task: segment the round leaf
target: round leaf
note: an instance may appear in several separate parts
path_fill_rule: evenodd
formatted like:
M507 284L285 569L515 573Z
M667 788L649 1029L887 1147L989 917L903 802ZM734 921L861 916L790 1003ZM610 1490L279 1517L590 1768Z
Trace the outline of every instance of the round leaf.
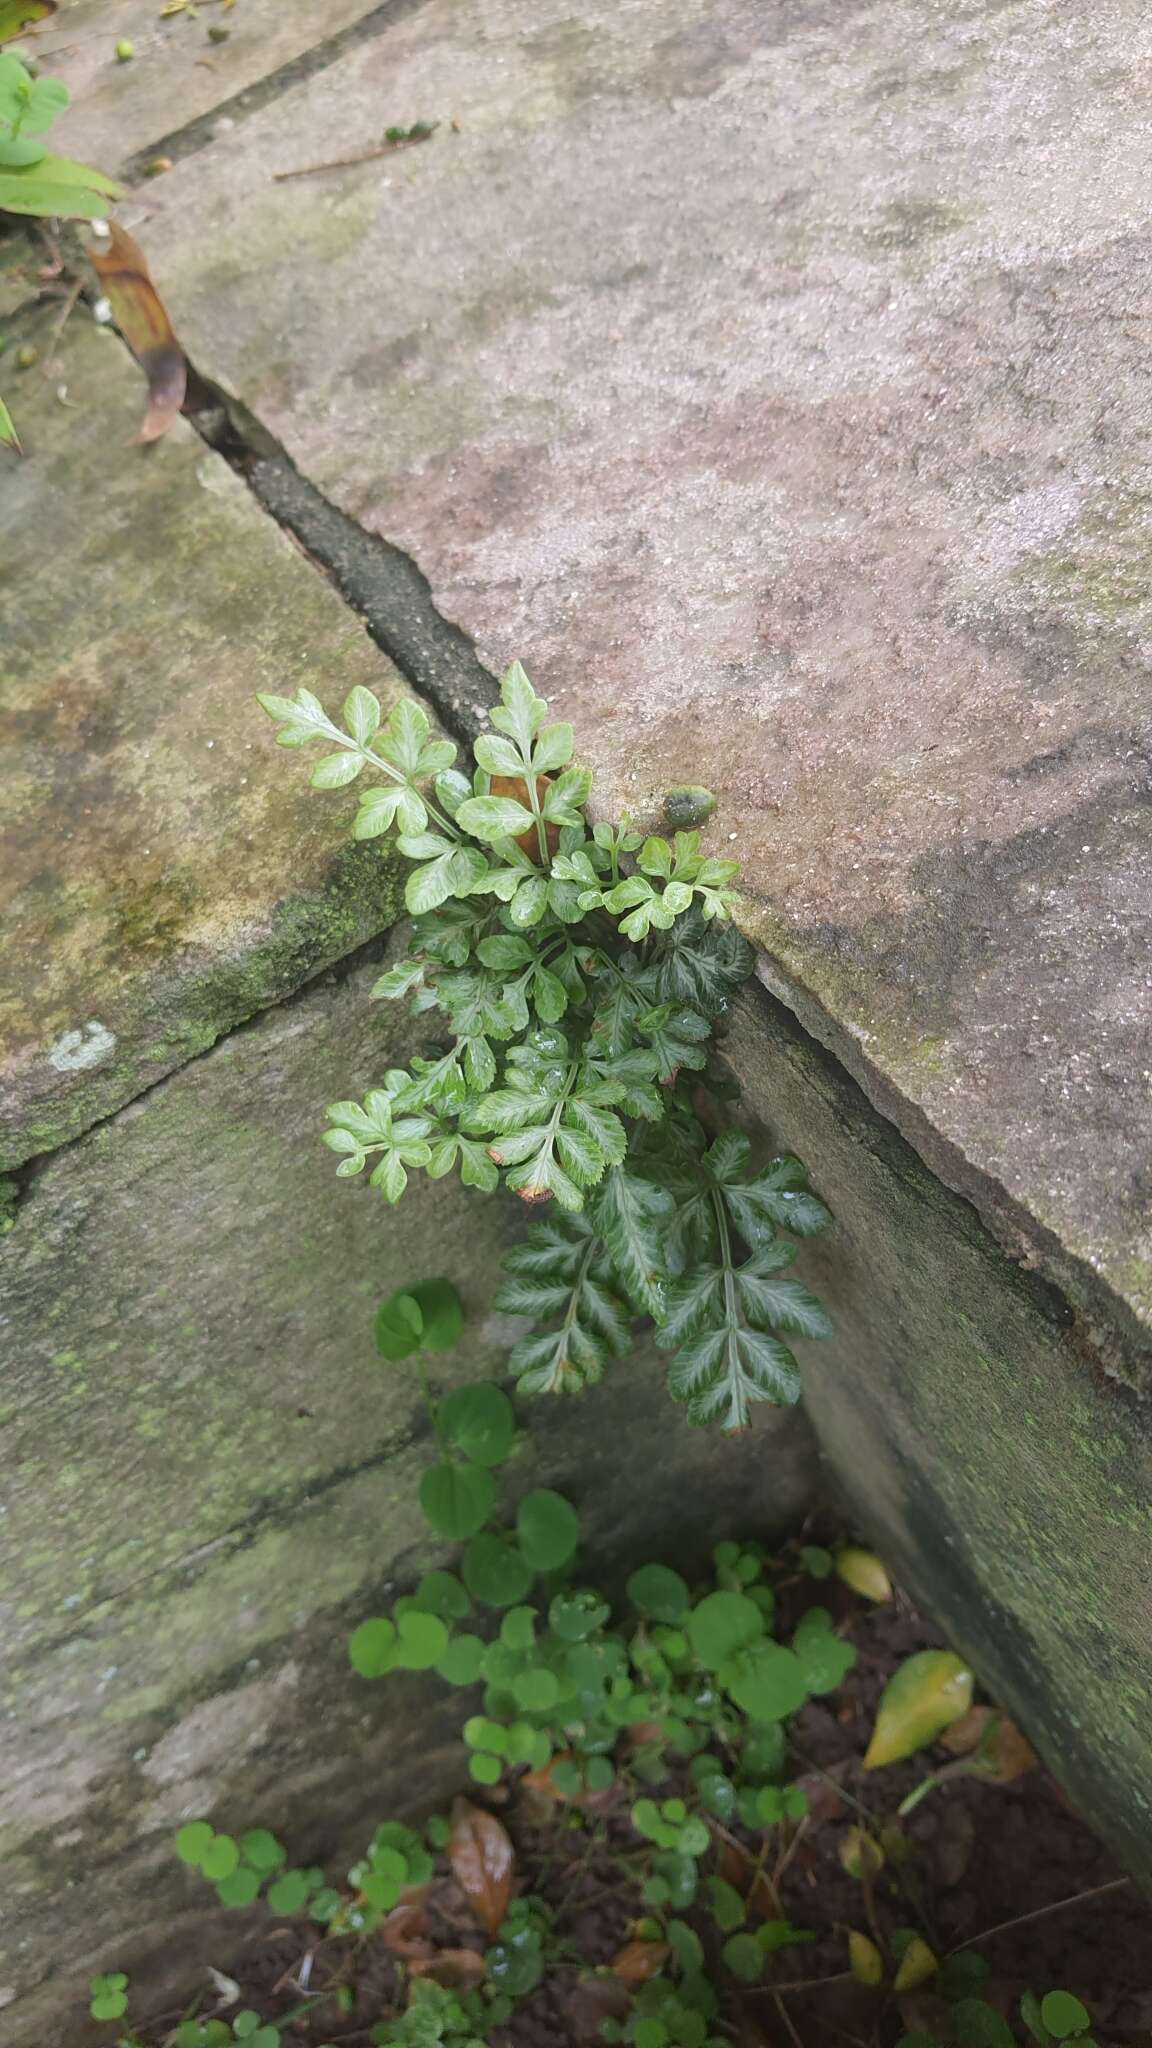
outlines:
M394 1294L380 1307L375 1320L375 1337L377 1349L381 1357L391 1362L401 1360L411 1355L419 1347L423 1326L423 1317L419 1305L411 1293L401 1291Z
M216 1834L200 1860L200 1867L207 1878L217 1882L230 1876L237 1867L239 1860L239 1852L235 1840L228 1835Z
M349 1640L348 1651L352 1667L364 1678L375 1678L384 1675L392 1668L396 1634L395 1625L385 1617L370 1619L359 1625Z
M230 1908L244 1907L253 1902L259 1894L263 1879L261 1871L251 1867L241 1866L217 1884L217 1894L222 1904Z
M473 1598L496 1608L513 1606L524 1600L531 1589L533 1573L522 1555L501 1538L489 1532L474 1536L464 1552L461 1569L464 1583Z
M413 1597L416 1605L426 1613L437 1615L443 1620L458 1620L467 1615L470 1605L465 1589L454 1575L446 1571L435 1570L426 1574L421 1580Z
M176 1855L187 1865L198 1868L202 1866L202 1859L214 1839L214 1830L207 1821L200 1820L185 1824L178 1832L175 1841Z
M800 1709L807 1697L807 1689L800 1665L791 1651L773 1642L762 1642L740 1652L721 1667L719 1678L726 1691L751 1719L757 1721L777 1721Z
M544 1668L536 1667L519 1674L513 1681L512 1690L519 1706L529 1712L545 1713L554 1706L560 1695L560 1684L554 1673Z
M453 1686L465 1686L475 1683L481 1675L486 1646L482 1639L472 1634L463 1634L451 1639L436 1665L437 1674Z
M706 1669L715 1671L738 1651L756 1641L764 1632L764 1619L758 1607L743 1594L732 1591L720 1591L707 1596L692 1611L687 1620L687 1632L696 1656Z
M278 1868L285 1860L286 1852L275 1836L267 1829L255 1829L247 1832L240 1838L239 1845L242 1858L257 1871L264 1872Z
M430 1669L436 1664L448 1647L448 1631L443 1621L434 1615L409 1609L399 1617L397 1625L398 1639L394 1654L395 1664L401 1668L412 1670Z
M489 1382L454 1389L438 1407L438 1422L446 1440L476 1464L487 1467L499 1465L509 1453L515 1436L515 1417L511 1402L501 1389Z
M551 1571L565 1565L575 1552L579 1541L579 1524L575 1511L564 1497L550 1489L537 1489L525 1496L518 1509L517 1526L522 1554L534 1571Z
M455 1540L468 1538L481 1528L491 1512L496 1496L496 1486L490 1472L478 1465L443 1463L428 1469L422 1476L419 1491L421 1508L427 1519L438 1532Z
M272 1885L267 1894L267 1905L274 1914L287 1916L299 1912L307 1901L311 1887L304 1871L288 1871Z
M420 1341L423 1349L437 1353L451 1349L458 1341L464 1322L464 1313L459 1294L450 1281L440 1278L420 1282L409 1290L410 1297L415 1301L423 1323Z
M642 1567L632 1574L627 1582L628 1597L639 1612L649 1618L674 1625L683 1619L690 1604L689 1588L678 1573L661 1564L650 1564Z
M1091 2023L1091 2016L1080 2000L1066 1991L1056 1990L1047 1994L1041 2001L1040 2010L1042 2022L1052 2035L1061 2040L1086 2031Z

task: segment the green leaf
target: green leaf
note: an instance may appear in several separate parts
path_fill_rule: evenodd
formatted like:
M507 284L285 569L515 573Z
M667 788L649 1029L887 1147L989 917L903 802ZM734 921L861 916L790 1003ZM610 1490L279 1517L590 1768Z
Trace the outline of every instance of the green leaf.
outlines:
M863 1760L865 1769L873 1769L899 1761L933 1742L939 1734L970 1708L974 1677L961 1658L952 1652L928 1650L912 1655L896 1670L881 1696L870 1744Z
M327 789L344 786L356 779L362 770L364 763L356 753L350 750L325 756L315 765L310 778L312 788Z
M731 1591L720 1591L708 1595L693 1608L686 1622L687 1633L697 1659L709 1670L716 1671L739 1650L756 1641L764 1633L764 1618L759 1608L743 1594Z
M510 1402L501 1389L490 1383L455 1388L438 1406L438 1422L445 1441L477 1465L491 1467L500 1464L510 1452L515 1436L515 1416Z
M731 1972L745 1982L757 1983L764 1972L765 1954L753 1934L739 1933L731 1936L724 1944L722 1950L722 1960Z
M708 1880L712 1915L721 1932L730 1933L742 1926L746 1918L746 1902L735 1888L724 1880L714 1877Z
M794 1634L792 1648L799 1663L807 1692L818 1695L836 1690L857 1660L856 1648L834 1633L831 1615L824 1608L813 1608L804 1615Z
M453 895L454 886L453 853L440 856L429 864L417 868L408 876L405 886L405 904L411 915L422 916L442 905Z
M379 701L371 690L361 685L355 685L346 697L343 706L343 717L347 729L360 745L367 745L380 725L381 709Z
M452 1348L458 1340L464 1324L464 1313L459 1294L450 1281L438 1278L419 1282L408 1290L408 1294L415 1302L422 1318L421 1345L424 1350L434 1353L444 1352Z
M555 1570L567 1563L578 1547L579 1525L575 1510L563 1496L549 1489L536 1489L527 1494L518 1507L517 1526L521 1552L533 1570L538 1572Z
M690 1606L690 1593L687 1585L678 1573L661 1564L649 1564L640 1568L630 1576L627 1582L628 1597L639 1612L651 1619L668 1624L680 1623Z
M797 1236L810 1236L828 1227L832 1219L829 1210L810 1190L802 1162L793 1155L785 1155L774 1160L746 1186L724 1185L724 1199L736 1226L750 1244L759 1243L782 1228Z
M671 1193L618 1163L607 1173L596 1196L593 1214L595 1226L603 1241L625 1291L636 1310L663 1321L667 1267L667 1229L676 1204Z
M719 1673L720 1682L732 1698L753 1721L781 1720L799 1709L807 1699L807 1689L799 1661L791 1651L773 1642L760 1642L742 1650L725 1662Z
M408 1609L399 1615L396 1623L398 1639L393 1652L393 1664L400 1668L412 1670L430 1669L438 1663L448 1647L449 1633L444 1622L432 1614Z
M452 1638L436 1664L437 1674L452 1686L466 1686L475 1683L482 1674L486 1645L481 1637L466 1633Z
M393 1362L406 1358L419 1348L424 1325L421 1307L411 1292L401 1291L391 1296L380 1308L375 1319L375 1339L378 1352L386 1360Z
M531 1589L534 1573L522 1555L504 1539L492 1533L484 1532L473 1537L465 1549L461 1569L464 1584L473 1598L495 1608L505 1608L522 1602Z
M211 1845L215 1832L208 1822L201 1820L184 1824L175 1837L175 1851L180 1860L191 1867L202 1868L203 1857Z
M224 1834L216 1834L200 1859L200 1867L205 1877L217 1882L230 1876L239 1863L238 1846L233 1838Z
M267 1903L270 1911L277 1915L290 1916L300 1912L306 1903L312 1888L304 1871L287 1871L270 1888L267 1894Z
M534 820L532 811L512 798L482 796L469 799L460 805L455 821L461 828L480 840L491 843L504 838L516 838L533 827Z
M271 1832L265 1829L256 1829L246 1832L239 1840L239 1849L244 1860L259 1872L269 1872L280 1867L286 1859L286 1852L283 1846Z
M480 1465L443 1462L426 1470L420 1481L419 1495L421 1508L426 1518L437 1532L454 1540L461 1540L475 1534L487 1520L495 1503L496 1487L490 1472Z
M967 1998L952 2006L949 2015L952 2030L959 2048L1015 2048L1012 2032L1005 2021L997 2011L981 1999Z
M96 219L108 212L108 200L122 197L122 186L89 166L58 156L46 155L33 165L0 171L0 210L33 216Z
M515 660L505 672L501 681L501 704L489 713L490 723L498 730L516 740L523 752L529 753L534 736L546 719L548 705L537 697L520 662Z
M560 1695L560 1683L553 1672L543 1667L533 1667L513 1678L512 1690L518 1705L526 1712L547 1713L556 1703Z
M1080 2000L1066 1991L1056 1990L1049 1992L1040 2002L1040 2014L1043 2024L1057 2040L1064 2040L1072 2036L1086 2032L1091 2024L1091 2015Z
M12 417L4 401L0 398L0 446L8 446L14 449L17 453L21 452L21 446Z
M393 1623L384 1616L367 1620L360 1624L349 1639L348 1652L353 1669L366 1678L375 1678L386 1674L393 1667L393 1654L397 1632Z

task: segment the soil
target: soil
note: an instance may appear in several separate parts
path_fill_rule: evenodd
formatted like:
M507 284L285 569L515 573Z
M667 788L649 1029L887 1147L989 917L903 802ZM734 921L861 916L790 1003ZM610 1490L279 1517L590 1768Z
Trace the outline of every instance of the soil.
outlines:
M1133 1887L1046 1770L1037 1765L1006 1784L956 1774L898 1824L895 1810L931 1770L953 1761L942 1748L872 1774L861 1767L879 1696L894 1668L912 1652L941 1644L939 1636L903 1602L864 1610L846 1594L842 1605L860 1660L836 1694L808 1705L792 1724L795 1770L810 1800L807 1820L774 1831L763 1879L752 1873L760 1839L718 1836L712 1869L746 1891L752 1879L763 1918L787 1918L816 1937L775 1954L767 1986L739 1987L720 1966L714 1977L731 1988L724 2029L743 2048L891 2048L910 2027L941 2025L946 2009L928 1985L902 1998L858 1984L847 1970L847 1930L869 1933L884 1946L894 1929L916 1927L940 1958L972 1945L993 1971L982 1993L1014 2022L1023 1991L1073 1990L1089 2008L1098 2048L1152 2048L1152 1905ZM626 1795L609 1791L596 1802L596 1834L573 1811L521 1786L474 1795L506 1825L515 1847L517 1888L541 1894L556 1911L558 1936L584 1963L558 1966L493 2037L494 2048L587 2048L604 2017L628 2005L617 1980L589 1979L589 1971L612 1966L644 1909L618 1859L636 1850ZM235 1970L244 2004L275 2020L327 1984L351 1986L355 2001L344 2011L331 1999L283 2032L284 2048L364 2043L373 2024L404 2006L403 1966L378 1934L364 1943L322 1938L307 1921L278 1923L255 1940ZM423 1936L439 1949L481 1953L488 1942L446 1866L425 1900ZM843 1867L840 1852L850 1826L865 1825L873 1835L897 1823L909 1846L902 1866L890 1860L865 1889ZM720 1938L706 1916L688 1913L714 1962ZM801 1606L814 1597L810 1583L797 1597ZM836 1604L823 1585L815 1597Z

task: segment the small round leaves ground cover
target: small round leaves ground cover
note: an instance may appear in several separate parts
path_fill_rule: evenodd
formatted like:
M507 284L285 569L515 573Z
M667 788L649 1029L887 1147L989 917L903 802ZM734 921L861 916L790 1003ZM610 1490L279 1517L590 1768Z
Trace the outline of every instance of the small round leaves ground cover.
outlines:
M641 1614L651 1619L671 1624L679 1622L685 1615L690 1604L689 1588L678 1573L660 1564L647 1564L633 1573L627 1583L628 1597Z
M764 1620L759 1608L745 1595L734 1591L719 1591L705 1597L692 1611L687 1620L687 1632L695 1655L706 1669L716 1671L737 1652L763 1636Z
M517 1515L517 1527L521 1549L525 1558L534 1571L555 1571L569 1562L579 1544L579 1523L574 1509L563 1496L549 1489L536 1489L526 1495L520 1504Z
M468 1633L451 1638L435 1667L438 1675L451 1685L464 1686L475 1683L481 1677L486 1647L482 1638Z
M394 1652L394 1662L400 1668L412 1670L431 1669L445 1653L449 1640L448 1629L442 1620L431 1614L409 1610L400 1616L397 1623L397 1640Z
M454 1540L463 1540L477 1532L489 1517L496 1498L496 1484L490 1472L480 1465L443 1462L427 1469L421 1479L419 1493L421 1509L433 1528L439 1533Z
M442 1277L419 1282L407 1291L415 1302L422 1320L420 1340L422 1349L436 1353L447 1351L455 1345L463 1328L464 1316L460 1297L452 1283Z
M473 1537L464 1552L461 1569L464 1584L473 1598L495 1608L511 1607L523 1601L531 1588L534 1574L527 1560L504 1539L490 1532L482 1532Z
M375 1337L377 1349L381 1357L390 1362L402 1360L413 1354L419 1347L424 1321L419 1306L411 1293L402 1291L390 1297L379 1309L375 1322Z
M514 1411L508 1398L501 1389L488 1383L454 1389L440 1404L437 1411L438 1425L445 1441L475 1463L487 1467L498 1465L507 1457L514 1441L516 1428Z
M364 1678L375 1678L386 1674L393 1666L397 1632L393 1623L385 1617L370 1619L359 1625L350 1638L348 1648L350 1661L354 1669Z

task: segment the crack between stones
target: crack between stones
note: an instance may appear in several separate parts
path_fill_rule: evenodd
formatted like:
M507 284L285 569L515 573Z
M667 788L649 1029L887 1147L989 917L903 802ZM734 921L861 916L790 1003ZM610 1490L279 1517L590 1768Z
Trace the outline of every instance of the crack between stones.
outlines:
M345 514L302 474L284 448L241 401L191 366L186 414L203 439L245 481L264 512L293 537L363 623L371 639L429 705L447 731L465 745L471 744L498 695L498 683L465 633L437 609L428 579L411 556Z
M159 156L177 163L211 144L222 121L233 126L249 118L290 90L325 70L360 45L371 40L421 10L427 0L381 0L379 4L354 21L184 125L157 138L154 142L134 152L122 165L120 174L128 184L137 184L148 177L150 164Z

